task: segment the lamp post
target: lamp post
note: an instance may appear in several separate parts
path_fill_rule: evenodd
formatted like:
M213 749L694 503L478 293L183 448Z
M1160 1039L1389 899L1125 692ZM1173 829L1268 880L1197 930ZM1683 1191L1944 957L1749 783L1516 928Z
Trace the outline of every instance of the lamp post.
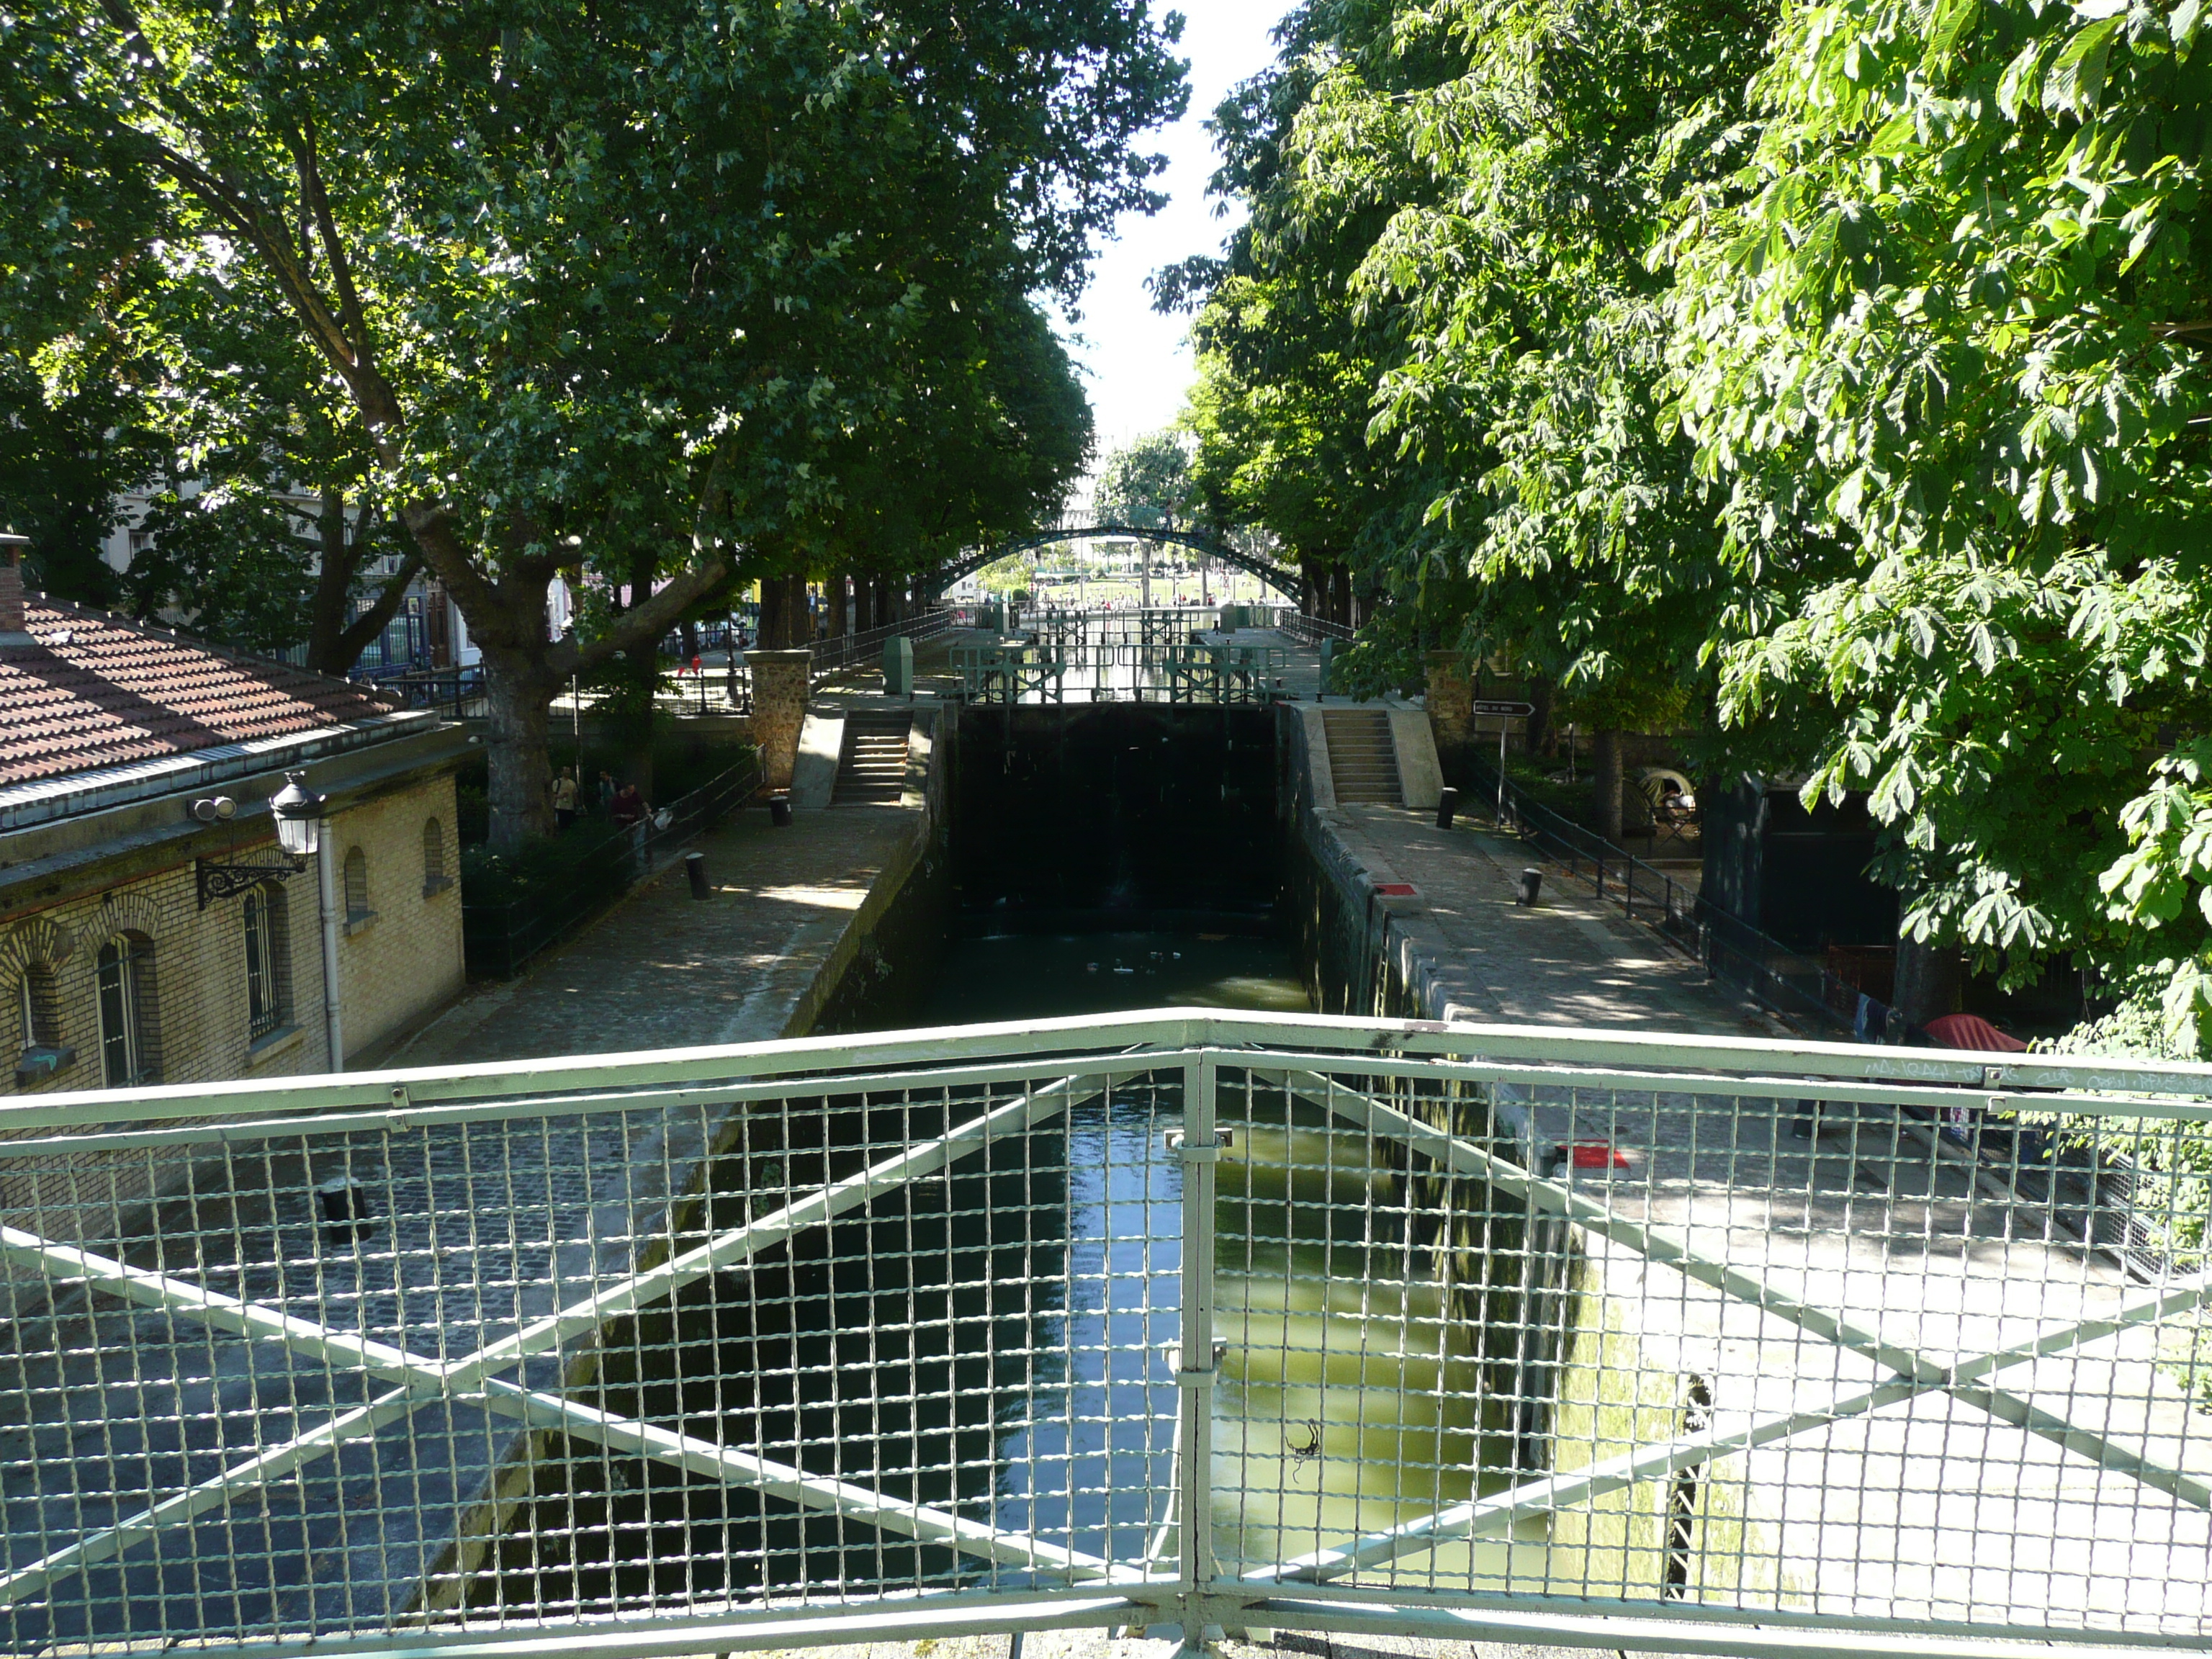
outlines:
M332 862L322 833L327 798L307 787L303 769L288 771L286 785L270 801L281 848L292 857L316 859L321 929L325 1018L329 1071L341 1072L344 1066L338 974L338 926Z

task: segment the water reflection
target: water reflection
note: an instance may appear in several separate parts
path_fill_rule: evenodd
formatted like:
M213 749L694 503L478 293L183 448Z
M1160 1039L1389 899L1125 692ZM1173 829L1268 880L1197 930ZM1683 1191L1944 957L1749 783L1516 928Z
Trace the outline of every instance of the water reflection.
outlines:
M611 1334L592 1400L771 1461L1093 1559L1174 1564L1171 1508L1183 1172L1165 1137L1182 1123L1179 1070L1089 1090L1061 1119L872 1203ZM1215 1402L1214 1547L1224 1571L1268 1564L1427 1514L1474 1494L1506 1454L1484 1439L1484 1358L1451 1264L1415 1212L1419 1183L1364 1134L1278 1090L1243 1086L1223 1091L1236 1145L1218 1166L1216 1332L1227 1346ZM553 1441L534 1467L532 1525L506 1527L494 1599L592 1610L890 1589L1066 1583L1060 1571L949 1547L665 1465ZM1270 1008L1305 1006L1285 951L1267 939L1152 933L975 939L952 948L933 1019L970 1021L1183 1002ZM790 1153L780 1180L791 1194L983 1110L981 1100L947 1100L935 1120L892 1119L823 1102L823 1129L799 1113L747 1130ZM1464 1575L1465 1549L1434 1566Z
M1217 1332L1229 1345L1216 1397L1215 1549L1227 1571L1266 1565L1422 1516L1474 1494L1486 1462L1480 1411L1484 1365L1471 1328L1445 1279L1452 1256L1425 1248L1399 1169L1378 1160L1365 1134L1328 1122L1319 1108L1255 1093L1218 1170Z

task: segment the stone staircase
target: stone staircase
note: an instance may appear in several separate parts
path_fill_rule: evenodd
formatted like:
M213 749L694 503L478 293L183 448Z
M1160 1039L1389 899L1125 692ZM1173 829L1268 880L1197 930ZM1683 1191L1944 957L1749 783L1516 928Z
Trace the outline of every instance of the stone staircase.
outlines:
M832 805L859 803L899 803L904 793L912 715L908 710L871 711L855 709L847 714Z
M1382 709L1354 708L1323 708L1322 714L1335 799L1340 805L1361 804L1404 805L1389 714Z

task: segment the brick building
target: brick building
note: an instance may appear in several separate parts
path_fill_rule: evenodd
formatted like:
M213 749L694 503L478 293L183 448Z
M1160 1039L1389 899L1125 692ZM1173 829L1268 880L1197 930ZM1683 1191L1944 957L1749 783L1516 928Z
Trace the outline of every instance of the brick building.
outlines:
M336 1068L329 1036L335 1027L345 1060L358 1060L419 1023L459 989L463 978L453 775L469 739L433 714L396 711L357 686L23 592L17 567L0 562L0 1092L313 1073ZM333 913L325 922L312 860L300 870L277 848L269 802L292 769L328 799L324 854L333 860ZM325 954L337 962L335 1018L325 1000Z

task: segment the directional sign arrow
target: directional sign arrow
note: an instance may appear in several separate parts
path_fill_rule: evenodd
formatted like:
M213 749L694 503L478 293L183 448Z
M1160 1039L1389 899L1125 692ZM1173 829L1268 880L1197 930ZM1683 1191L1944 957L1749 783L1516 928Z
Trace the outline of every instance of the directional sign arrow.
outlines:
M1513 717L1532 715L1534 712L1533 705L1526 702L1498 701L1476 701L1472 703L1471 714L1477 715Z

